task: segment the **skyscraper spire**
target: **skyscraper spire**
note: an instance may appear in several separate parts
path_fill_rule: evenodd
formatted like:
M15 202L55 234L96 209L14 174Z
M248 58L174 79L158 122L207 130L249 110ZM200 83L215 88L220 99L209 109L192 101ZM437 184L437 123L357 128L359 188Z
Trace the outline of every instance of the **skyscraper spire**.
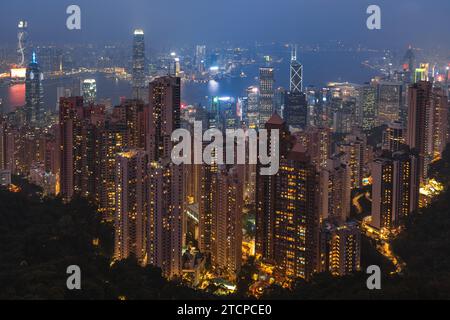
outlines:
M293 93L298 93L303 91L303 66L297 60L297 45L292 45L291 57L290 72L290 92Z
M297 45L295 44L296 45L292 45L291 52L291 62L297 61Z

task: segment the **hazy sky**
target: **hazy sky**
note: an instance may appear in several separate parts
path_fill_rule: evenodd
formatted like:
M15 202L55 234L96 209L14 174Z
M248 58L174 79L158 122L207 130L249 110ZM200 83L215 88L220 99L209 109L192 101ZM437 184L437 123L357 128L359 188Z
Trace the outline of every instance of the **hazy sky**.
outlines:
M374 47L403 47L411 43L416 46L435 47L439 45L450 49L450 0L444 0L258 0L7 0L0 0L0 42L14 43L16 36L16 26L19 19L29 20L30 36L34 41L57 42L128 41L132 28L141 27L145 29L147 41L152 45L180 43L195 43L230 40L247 41L294 41L312 43L338 39L355 43L362 43ZM65 26L67 16L65 12L69 4L78 4L82 10L82 31L68 31ZM379 4L382 10L382 31L371 31L366 28L366 10L369 4Z

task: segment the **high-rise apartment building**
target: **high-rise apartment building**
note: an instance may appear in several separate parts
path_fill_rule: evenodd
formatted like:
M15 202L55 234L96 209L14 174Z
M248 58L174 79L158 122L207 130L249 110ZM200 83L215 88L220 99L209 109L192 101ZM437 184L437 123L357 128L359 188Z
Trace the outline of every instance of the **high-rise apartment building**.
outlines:
M212 260L213 264L220 272L235 278L241 268L242 260L242 220L243 198L243 172L241 166L236 166L227 171L226 168L221 169L217 175L216 194L214 201L215 208L212 221Z
M143 150L129 150L118 154L116 158L115 193L116 197L115 224L115 235L114 260L120 260L135 257L140 263L145 264L147 255L147 223L149 208L149 169L148 156Z
M398 227L401 219L414 211L418 208L419 200L419 163L418 158L415 154L408 151L399 151L401 152L389 153L375 160L372 164L372 176L373 180L372 191L372 226L380 230L385 230L389 231Z
M181 264L183 236L182 231L182 219L184 207L184 199L183 166L173 164L171 157L173 143L171 139L172 132L180 127L181 89L181 79L176 77L166 76L154 80L149 87L149 97L150 97L146 129L148 138L147 147L150 163L150 213L148 223L149 236L148 241L148 249L149 263L161 268L164 275L170 278L181 274L182 268Z
M390 123L383 133L383 150L387 150L393 152L399 151L406 146L406 131L404 125L400 121L396 121Z

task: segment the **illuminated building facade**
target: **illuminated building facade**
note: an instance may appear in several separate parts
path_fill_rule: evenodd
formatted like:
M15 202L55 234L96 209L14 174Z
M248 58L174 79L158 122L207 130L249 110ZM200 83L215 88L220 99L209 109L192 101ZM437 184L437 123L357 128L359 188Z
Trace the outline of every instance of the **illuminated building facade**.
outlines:
M290 84L289 91L294 94L303 92L303 65L297 61L297 45L293 45L292 48L291 56L290 71Z
M358 224L355 222L349 222L337 225L327 222L322 226L321 233L321 271L328 271L334 276L343 276L350 275L361 270L361 233Z
M373 85L365 85L359 89L359 99L360 107L362 110L362 128L366 131L371 130L376 127L377 112L376 93L376 87Z
M288 154L286 159L281 160L279 173L274 177L276 198L274 202L274 260L277 266L284 272L287 277L309 279L312 274L317 271L319 255L319 213L318 209L319 179L315 167L311 163L302 146L297 144Z
M403 83L390 82L380 81L377 86L377 96L378 114L377 119L378 125L384 125L400 119L401 110L403 103Z
M274 241L275 213L275 203L277 196L275 189L275 185L276 181L275 176L264 176L260 174L260 165L257 165L256 172L256 250L256 254L260 256L264 259L270 261L274 261ZM292 140L285 121L279 116L279 115L274 114L264 127L269 131L274 129L279 130L280 138L280 159L286 158L288 151L292 145Z
M259 91L258 87L256 87L252 86L252 87L247 88L247 108L246 117L249 129L250 128L255 129L259 127Z
M240 166L236 166L228 171L224 168L217 174L217 189L216 196L214 200L215 208L212 223L212 253L211 257L214 266L222 273L229 275L234 279L238 273L241 267L242 259L242 220L243 198L243 187L242 174Z
M147 236L146 231L149 202L149 187L148 156L143 150L131 150L117 154L116 165L115 185L116 189L115 234L114 259L119 260L126 259L133 256L141 263L145 264L147 252Z
M94 79L84 79L82 83L82 91L83 95L84 103L89 104L93 104L96 102L97 96L97 89L96 80Z
M33 53L32 60L28 66L26 73L26 119L27 123L33 126L41 126L44 124L45 116L45 112L43 98L43 74L40 69L35 53Z
M338 145L338 151L343 154L343 160L346 165L350 168L351 174L351 185L352 189L359 188L362 186L362 181L364 177L365 172L366 154L366 148L367 144L365 135L357 133L353 134L347 135L344 142Z
M375 160L372 164L372 176L373 180L372 191L372 226L379 230L392 230L398 227L401 218L407 216L418 208L419 198L419 186L418 157L414 154L407 151L402 151L394 153L387 153L382 157Z
M321 218L337 223L345 223L350 216L351 206L351 172L347 164L343 163L341 158L343 154L338 154L329 159L326 167L321 172L321 204L320 208L321 214Z
M403 125L400 121L394 121L396 122L391 122L385 130L383 134L383 150L387 150L391 152L396 152L401 150L406 144L406 131Z
M421 81L410 86L408 91L409 95L408 124L408 130L407 143L411 149L417 150L419 157L419 166L420 178L421 184L425 182L428 176L428 166L435 157L435 140L436 136L435 131L435 97L432 82Z
M183 166L177 166L171 162L171 152L173 148L173 143L171 139L172 132L180 127L181 105L181 79L176 77L166 76L154 80L149 87L149 95L150 99L147 119L150 123L146 124L147 131L147 150L150 162L150 213L148 223L149 236L148 249L149 263L161 268L165 276L171 278L182 274L182 244L183 240L182 221L184 206L184 180Z
M260 69L259 84L260 95L259 106L259 127L264 128L265 123L270 119L274 111L274 69L272 68L265 67Z
M132 71L132 79L133 95L133 99L139 99L145 101L147 100L146 94L146 80L145 65L146 61L145 56L145 35L143 29L137 29L134 31L133 46L133 51L132 64L133 62Z
M285 96L285 104L284 111L283 115L287 123L290 128L299 129L305 129L307 125L307 102L306 95L302 92L287 92Z

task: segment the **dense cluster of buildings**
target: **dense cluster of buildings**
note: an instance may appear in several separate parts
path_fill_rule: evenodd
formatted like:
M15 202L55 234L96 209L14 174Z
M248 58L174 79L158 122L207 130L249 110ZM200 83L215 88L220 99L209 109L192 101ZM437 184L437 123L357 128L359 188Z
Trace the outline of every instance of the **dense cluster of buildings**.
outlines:
M419 208L421 187L429 182L428 166L439 158L448 142L448 70L444 81L437 81L434 74L424 67L416 70L411 51L403 70L361 86L345 83L332 83L321 89L306 88L303 84L303 66L299 61L296 46L292 50L289 89L275 88L274 68L266 65L260 69L259 85L247 88L245 98L211 97L210 105L181 107L181 80L176 73L146 82L144 32L138 29L134 33L133 58L133 98L113 107L96 104L96 86L93 80L83 82L84 96L60 95L57 117L47 115L43 107L41 71L35 54L27 70L25 109L3 116L0 122L0 171L24 176L42 187L46 195L59 195L65 202L81 196L94 203L105 220L113 223L115 232L114 261L134 257L143 265L151 264L160 267L169 279L205 269L205 260L210 261L210 273L234 281L243 263L243 228L244 206L256 213L254 251L259 260L276 268L283 277L310 279L313 274L327 271L339 277L361 269L361 225L352 215L352 192L371 185L372 210L369 226L381 235L396 232L404 218ZM184 128L194 132L194 121L201 121L204 129L268 129L269 135L277 131L280 135L279 171L272 176L260 175L261 164L249 165L175 165L170 158L174 143L171 138L173 130ZM206 46L196 46L196 67L200 73L205 70ZM378 127L383 127L383 141L377 145L369 142L369 132Z

